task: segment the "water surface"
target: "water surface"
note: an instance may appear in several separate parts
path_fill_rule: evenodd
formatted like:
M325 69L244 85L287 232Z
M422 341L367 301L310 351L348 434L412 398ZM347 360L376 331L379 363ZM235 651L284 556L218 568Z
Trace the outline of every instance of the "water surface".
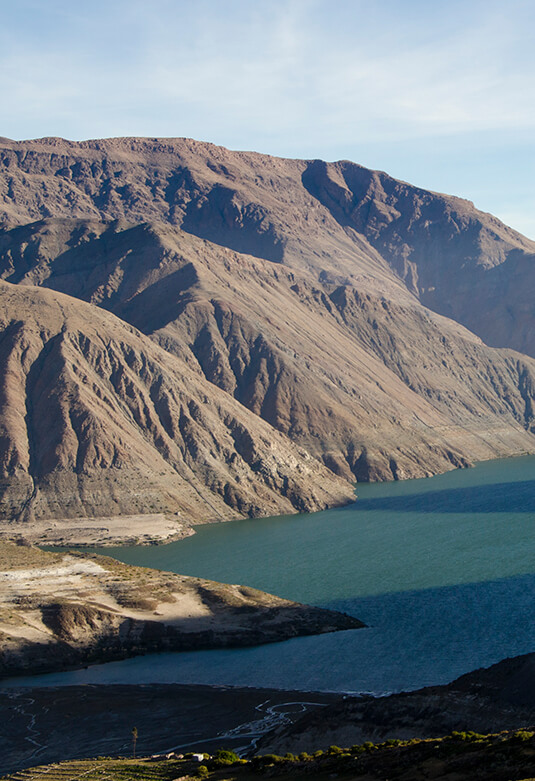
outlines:
M126 562L229 582L247 584L293 599L345 611L364 620L369 628L248 649L157 655L98 666L82 671L27 680L55 683L169 681L349 691L393 691L446 682L467 671L510 656L535 650L534 594L535 576L535 456L488 462L428 479L358 486L358 501L347 507L306 515L261 519L198 527L195 536L166 546L118 548L102 550Z

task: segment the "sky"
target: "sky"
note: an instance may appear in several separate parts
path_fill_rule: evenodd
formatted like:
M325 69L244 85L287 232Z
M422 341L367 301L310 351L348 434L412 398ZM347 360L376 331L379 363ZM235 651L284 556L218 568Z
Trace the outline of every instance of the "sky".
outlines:
M16 139L56 136L77 140L115 136L190 137L226 146L288 157L352 160L427 189L463 196L535 240L535 2L527 0L373 0L57 0L0 0L0 135Z

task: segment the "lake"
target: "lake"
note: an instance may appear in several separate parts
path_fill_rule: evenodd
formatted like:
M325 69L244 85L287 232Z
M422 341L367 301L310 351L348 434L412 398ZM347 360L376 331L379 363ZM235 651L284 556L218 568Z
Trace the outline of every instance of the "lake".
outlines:
M307 515L241 521L198 527L195 536L165 546L108 548L100 551L127 562L233 583L247 584L292 599L345 611L367 622L367 629L303 638L257 648L154 655L91 667L85 670L13 680L11 684L46 685L90 683L179 682L320 690L388 692L447 682L463 673L503 658L535 650L534 594L535 578L535 456L481 463L470 470L457 470L433 478L380 484L358 484L358 500L350 506Z

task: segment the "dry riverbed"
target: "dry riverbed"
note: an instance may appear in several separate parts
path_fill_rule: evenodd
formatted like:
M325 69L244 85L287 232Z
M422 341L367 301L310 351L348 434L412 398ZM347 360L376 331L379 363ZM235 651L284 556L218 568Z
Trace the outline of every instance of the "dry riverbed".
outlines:
M173 749L184 751L206 750L213 751L222 746L237 750L252 748L259 737L275 727L289 724L307 712L321 708L338 701L341 695L334 694L167 684L163 685L139 685L83 686L0 690L0 716L3 726L0 736L0 774L6 774L30 766L62 760L101 755L131 755L131 729L136 726L139 734L138 749L140 754L167 752Z

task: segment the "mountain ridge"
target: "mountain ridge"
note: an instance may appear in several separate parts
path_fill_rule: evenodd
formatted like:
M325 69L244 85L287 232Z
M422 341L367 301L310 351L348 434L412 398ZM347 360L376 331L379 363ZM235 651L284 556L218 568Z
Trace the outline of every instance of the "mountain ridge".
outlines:
M144 513L176 515L176 533L196 522L315 509L350 500L353 491L302 450L184 365L180 359L166 353L131 326L96 307L49 290L0 283L1 362L4 370L0 394L2 458L2 533L22 533L37 520L95 516L116 516Z
M351 481L425 476L480 460L535 451L535 337L530 292L535 244L460 198L432 193L347 161L290 160L228 149L187 139L109 139L78 142L43 139L29 142L0 142L0 277L25 289L43 287L99 306L137 328L142 336L181 362L188 377L233 399L248 421L261 420L344 481L326 491L348 498ZM235 511L239 500L220 486ZM246 514L259 514L248 501ZM297 498L291 508L304 509Z

